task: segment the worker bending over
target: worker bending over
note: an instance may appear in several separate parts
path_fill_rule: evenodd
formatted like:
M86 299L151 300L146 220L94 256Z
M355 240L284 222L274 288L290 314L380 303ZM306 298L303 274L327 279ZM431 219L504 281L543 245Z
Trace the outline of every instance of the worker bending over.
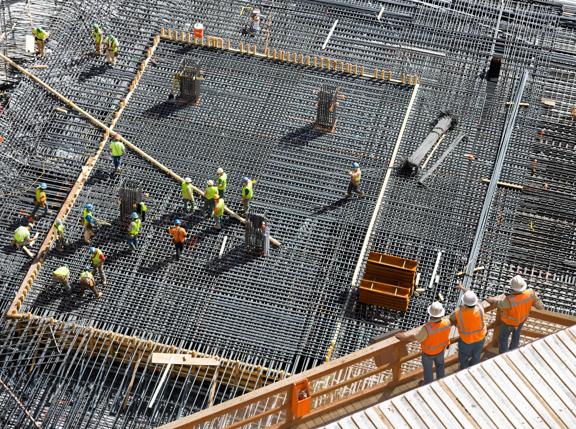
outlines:
M168 228L168 232L172 237L172 241L175 246L176 254L176 259L179 260L183 250L186 237L187 233L186 229L181 226L181 222L179 219L175 219L174 226Z
M195 203L193 185L192 184L192 180L190 177L186 177L182 183L181 188L184 205L184 212L189 213L193 211L197 208Z
M125 146L119 139L119 135L115 134L110 142L110 151L112 156L115 172L118 173L122 168L122 164L123 158L126 152Z
M519 345L521 331L524 323L527 319L533 306L540 310L544 310L544 305L541 300L533 289L527 287L525 279L521 275L516 275L510 281L511 293L487 298L488 303L496 304L500 314L499 343L499 353L504 353L510 350L516 349Z
M359 198L363 198L365 193L360 190L361 176L361 172L360 168L359 163L353 162L352 166L352 170L348 172L350 179L346 195L346 198L351 198L353 192L357 194Z
M82 221L84 226L84 234L83 239L86 244L90 244L92 239L95 234L94 229L96 225L96 220L93 214L94 206L89 203L84 206L82 217Z
M222 168L218 168L216 173L217 173L218 178L216 183L218 191L218 194L221 199L225 199L225 193L227 186L227 175Z
M91 264L92 266L92 274L94 275L98 274L100 282L104 285L106 285L106 278L104 270L104 262L106 258L103 252L99 248L91 247L89 250Z
M247 213L249 209L250 203L253 198L254 193L253 188L254 184L256 184L256 180L252 180L245 176L242 180L242 195L243 213Z
M487 330L484 314L484 310L475 293L468 289L464 294L462 299L462 303L450 317L450 322L457 326L459 334L458 349L460 369L464 369L474 365L480 362Z
M96 55L101 55L102 49L102 45L104 37L104 34L101 28L97 23L93 23L91 28L92 32L92 36L94 40L95 50Z
M131 221L128 227L128 237L127 242L129 246L132 250L138 250L138 242L137 237L140 232L141 226L141 221L137 213L133 212L131 215Z
M46 42L49 37L49 33L41 27L35 27L31 30L35 38L35 42L36 52L42 59L45 55L45 46Z
M100 298L103 293L96 288L96 282L92 273L88 269L84 269L80 274L80 278L79 281L81 294L83 294L86 288L90 289L94 294L96 298Z
M31 223L25 226L20 226L16 229L14 233L12 242L12 246L18 249L28 244L32 244L34 240L31 236L31 231L33 227Z
M46 183L42 182L36 188L35 192L34 207L31 214L31 218L35 218L36 213L41 207L44 211L45 215L49 214L49 209L48 207L46 191L47 187Z
M214 184L213 180L207 180L207 186L205 189L204 194L205 202L204 209L206 217L208 218L212 215L215 205L215 199L218 194L218 189Z
M105 47L106 53L106 62L111 65L115 65L116 63L119 50L119 43L117 39L112 35L107 35L104 40Z
M58 252L63 252L65 249L65 238L64 234L65 232L65 228L63 223L61 219L56 219L54 223L55 232L56 248Z
M422 353L421 359L424 372L424 385L433 382L433 367L435 365L436 379L444 378L445 372L445 363L444 365L445 350L449 344L450 328L450 323L449 319L444 317L445 310L440 302L435 302L427 308L431 319L424 325L420 329L416 334L410 334L403 332L396 334L396 338L401 341L406 342L417 340L420 344Z
M62 266L55 270L52 274L52 276L53 280L60 284L65 288L68 293L72 292L69 284L70 276L70 271L68 267L66 266Z

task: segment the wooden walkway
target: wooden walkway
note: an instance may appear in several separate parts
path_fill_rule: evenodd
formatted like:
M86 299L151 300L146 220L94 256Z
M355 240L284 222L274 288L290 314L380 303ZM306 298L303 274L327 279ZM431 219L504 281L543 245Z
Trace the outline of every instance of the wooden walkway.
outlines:
M432 384L415 389L323 427L331 429L416 428L569 428L576 428L576 326L533 342L521 348L485 361L467 370L458 372Z

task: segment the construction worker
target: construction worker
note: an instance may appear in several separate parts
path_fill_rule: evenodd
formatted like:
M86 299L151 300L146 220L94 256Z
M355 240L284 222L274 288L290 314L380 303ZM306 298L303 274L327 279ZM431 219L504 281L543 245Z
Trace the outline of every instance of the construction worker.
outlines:
M12 242L12 246L18 249L28 244L30 244L35 240L31 236L31 231L33 227L31 223L25 226L20 226L16 229L14 233Z
M227 187L227 175L222 168L218 168L216 173L217 173L218 178L216 183L218 191L218 194L221 199L225 199L225 191Z
M179 260L184 247L184 245L186 238L187 232L185 228L181 226L181 222L179 219L175 219L174 226L168 228L168 232L172 237L172 241L175 246L176 252L176 259Z
M100 282L104 285L106 285L106 278L104 270L104 262L106 258L103 252L98 248L90 247L89 251L91 264L92 264L92 274L94 275L98 274Z
M83 294L85 289L87 288L91 290L98 299L102 296L102 292L97 289L95 280L93 274L87 269L85 269L80 273L80 277L79 281L81 293Z
M122 167L122 161L126 151L124 144L119 140L119 135L115 134L110 142L110 150L113 160L114 167L116 172L120 171Z
M55 232L56 245L56 249L60 252L64 251L65 247L65 236L64 238L65 229L64 225L61 219L56 219L54 224Z
M215 198L218 194L218 189L212 180L207 180L207 186L204 192L205 203L204 208L207 219L211 216L215 206Z
M93 23L91 27L92 32L92 36L94 40L95 46L95 51L96 55L101 55L103 39L104 39L104 34L101 28L97 23Z
M444 317L445 310L440 302L436 301L428 307L429 321L419 329L418 333L412 334L401 332L395 335L397 339L404 342L416 341L420 342L422 354L421 358L424 374L424 385L433 382L433 366L435 366L436 375L436 379L444 378L445 372L445 367L444 362L445 350L449 344L450 328L450 323L449 319Z
M140 218L143 223L145 220L146 214L148 210L145 200L149 197L149 193L145 193L142 200L136 206L136 211Z
M519 275L515 275L510 281L510 287L512 290L511 294L495 296L487 298L488 303L496 304L501 313L500 318L501 323L499 333L499 353L504 353L510 350L516 349L519 345L521 331L524 323L528 317L531 310L532 306L540 310L544 309L544 305L541 300L533 289L527 288L527 284L524 278Z
M129 247L133 250L138 250L138 244L137 237L140 231L141 227L141 220L136 212L131 212L131 221L128 228L128 240L127 240Z
M53 280L59 283L65 288L68 293L72 292L69 284L70 276L70 271L68 267L66 266L61 266L52 273L52 276Z
M484 311L475 293L468 289L464 294L462 299L462 303L450 317L450 322L457 326L459 334L458 347L460 369L464 369L476 364L480 361L487 329L484 317Z
M82 221L84 226L84 235L83 239L86 244L90 244L91 241L95 234L94 229L96 225L96 220L93 214L94 206L89 203L84 206L82 217Z
M35 38L36 52L42 59L45 55L45 44L49 36L49 32L48 32L41 27L35 27L31 30Z
M117 39L112 35L107 35L104 40L105 47L106 53L106 62L111 65L115 65L116 64L119 48L119 43Z
M215 226L214 224L215 229L219 230L222 228L223 224L223 218L225 210L225 206L224 199L219 197L217 194L214 198L214 205L213 214L215 222Z
M248 211L250 202L253 198L253 185L257 182L247 177L242 178L242 196L243 210L245 214Z
M44 210L44 215L49 214L49 208L48 208L46 192L47 187L46 183L42 182L37 186L35 191L34 208L32 211L31 216L33 218L35 218L36 213L40 207Z
M352 170L348 172L350 179L347 192L346 194L346 198L351 198L353 190L360 198L364 198L364 193L360 190L361 176L361 172L359 163L353 162L352 166Z
M189 213L192 211L196 210L196 206L194 196L194 192L192 183L192 179L190 177L186 177L184 181L181 186L182 191L182 195L184 203L184 209L185 213Z

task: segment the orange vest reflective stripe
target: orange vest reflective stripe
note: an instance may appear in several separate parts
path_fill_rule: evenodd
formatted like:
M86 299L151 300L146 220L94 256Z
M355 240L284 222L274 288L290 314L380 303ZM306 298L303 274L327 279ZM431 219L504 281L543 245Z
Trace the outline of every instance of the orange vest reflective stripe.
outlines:
M436 322L431 321L423 325L427 332L428 336L421 344L422 353L429 355L436 355L444 351L449 344L450 327L450 323L448 319L444 318Z
M501 321L507 325L517 327L527 319L532 306L536 300L535 295L532 289L527 289L523 293L511 294L506 297L511 307L502 309L501 317Z
M484 309L479 305L477 305L473 308L469 308L462 306L455 311L456 320L460 338L464 342L468 344L474 343L482 340L486 336L487 330L484 320Z

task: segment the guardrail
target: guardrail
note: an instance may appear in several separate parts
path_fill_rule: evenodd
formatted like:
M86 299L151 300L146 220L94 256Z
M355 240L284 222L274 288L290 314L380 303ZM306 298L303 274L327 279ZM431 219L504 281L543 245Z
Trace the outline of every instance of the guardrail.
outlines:
M368 347L304 372L165 425L160 429L214 429L261 428L265 427L282 428L294 427L377 394L399 394L413 387L412 382L422 377L419 343L403 343L391 336ZM559 331L576 324L576 318L561 314L533 309L523 328L521 340L523 344ZM483 302L490 329L484 349L492 347L492 339L497 341L498 335L497 313L495 307ZM450 346L447 351L446 368L455 365L458 361L456 346ZM456 337L451 339L451 343L458 342Z

